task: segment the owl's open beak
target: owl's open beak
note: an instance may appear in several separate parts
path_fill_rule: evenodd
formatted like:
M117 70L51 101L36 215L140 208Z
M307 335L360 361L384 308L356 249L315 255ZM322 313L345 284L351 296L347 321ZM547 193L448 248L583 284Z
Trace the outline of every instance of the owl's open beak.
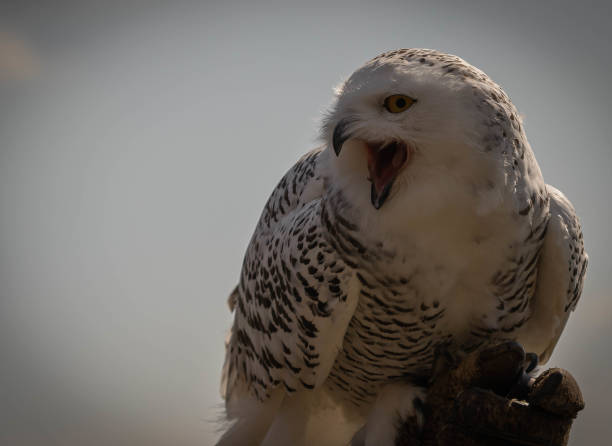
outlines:
M406 144L400 141L392 141L383 143L366 143L369 177L371 184L371 202L376 209L380 208L387 198L392 187L393 183L402 167L410 160L411 152Z
M371 202L376 209L380 208L387 198L393 185L393 183L402 167L410 161L412 151L409 145L401 141L393 140L377 143L364 141L367 152L369 179L371 182ZM353 136L352 132L348 130L349 126L354 123L354 118L347 117L339 121L334 129L332 137L332 145L336 156L339 156L344 143Z

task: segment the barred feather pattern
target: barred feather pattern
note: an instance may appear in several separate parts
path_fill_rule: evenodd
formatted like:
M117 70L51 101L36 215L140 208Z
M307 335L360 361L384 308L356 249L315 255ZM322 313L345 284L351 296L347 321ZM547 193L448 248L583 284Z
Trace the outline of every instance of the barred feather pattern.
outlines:
M321 149L308 153L284 176L268 201L245 257L241 279L235 297L235 321L228 344L226 398L237 382L246 383L250 393L265 401L272 389L282 385L288 394L303 389L312 389L327 378L326 384L337 390L356 405L371 403L381 385L396 379L424 380L428 376L437 346L458 344L453 334L438 328L445 319L446 307L435 295L427 296L417 280L419 265L407 266L401 275L389 274L386 265L396 261L397 252L385 249L381 243L369 244L361 239L360 228L334 211L348 206L340 194L330 194L327 199L306 197L307 188L325 188L317 163ZM529 225L528 236L508 252L521 252L520 256L510 257L503 268L489 279L489 290L497 302L494 325L470 321L469 335L461 340L456 347L467 351L495 338L508 338L529 319L529 303L534 294L538 258L548 219L548 198L540 196L531 200L528 209L521 213L524 223ZM339 348L321 362L327 340L325 334L335 313L345 311L349 300L351 278L356 278L353 294L357 303Z
M498 216L504 223L504 234L490 234L470 240L472 253L488 255L493 273L482 277L463 278L455 296L445 291L444 274L460 274L441 259L428 259L426 250L408 252L410 248L393 243L385 234L372 232L344 188L335 184L330 173L331 156L328 136L325 145L305 155L286 173L272 193L262 213L245 256L239 283L228 302L236 314L226 348L222 393L228 401L248 394L263 402L279 387L289 394L326 386L357 407L368 407L384 384L398 380L422 383L429 377L436 349L442 346L464 352L496 339L518 339L520 333L533 334L529 323L545 290L538 289L544 243L555 243L548 231L551 219L563 226L564 241L563 254L568 256L567 291L560 298L562 315L551 315L564 321L551 336L549 351L553 348L569 314L580 297L587 262L579 222L567 199L545 184L527 140L518 113L503 90L480 71L454 56L430 50L405 49L386 53L370 61L363 70L388 63L404 63L436 71L451 82L464 82L474 105L474 148L479 160L495 159L496 184L483 172L484 193L500 190L503 197ZM324 124L324 132L331 132L343 110L332 109ZM471 178L461 185L475 202L481 192ZM344 90L362 90L362 77L345 83ZM352 129L357 137L368 138L367 123ZM499 240L487 246L487 238ZM450 183L435 184L448 189Z

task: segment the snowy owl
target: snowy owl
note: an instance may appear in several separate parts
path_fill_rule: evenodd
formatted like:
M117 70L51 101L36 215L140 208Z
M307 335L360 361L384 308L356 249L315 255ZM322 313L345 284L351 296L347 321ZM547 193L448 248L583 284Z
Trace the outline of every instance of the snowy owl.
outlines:
M226 402L227 428L218 445L394 445L399 424L407 417L418 419L437 347L464 353L493 340L512 339L546 362L579 298L587 262L580 226L572 205L559 190L545 184L517 111L505 92L485 74L456 56L426 49L403 49L381 54L358 69L336 91L335 98L321 125L321 146L303 156L282 178L267 202L245 254L239 283L228 300L235 317L227 342L221 389Z

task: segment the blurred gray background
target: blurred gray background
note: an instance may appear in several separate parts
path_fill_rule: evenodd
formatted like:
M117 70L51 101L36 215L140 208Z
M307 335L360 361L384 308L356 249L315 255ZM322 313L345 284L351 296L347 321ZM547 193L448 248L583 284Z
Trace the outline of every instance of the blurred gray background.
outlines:
M0 442L1 446L60 445L210 445L216 437L214 421L219 415L218 387L225 333L231 322L225 299L237 281L243 253L267 195L287 168L304 152L314 147L320 113L330 101L333 87L368 59L383 51L401 47L429 47L456 54L484 70L505 89L524 116L526 130L547 181L564 191L581 214L590 262L584 294L549 364L568 368L581 384L588 406L575 423L572 445L609 445L612 427L608 410L612 391L612 286L610 220L612 114L610 10L601 2L439 1L415 2L198 2L90 2L76 1L0 2Z

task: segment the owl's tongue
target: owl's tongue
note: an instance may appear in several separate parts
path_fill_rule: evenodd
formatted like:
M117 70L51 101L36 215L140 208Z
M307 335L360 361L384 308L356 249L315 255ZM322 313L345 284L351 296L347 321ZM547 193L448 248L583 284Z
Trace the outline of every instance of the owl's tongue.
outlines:
M369 177L372 184L371 191L371 199L372 203L376 209L380 208L390 192L391 187L399 171L408 159L409 153L407 146L401 142L390 142L392 143L377 144L367 143L367 150Z

